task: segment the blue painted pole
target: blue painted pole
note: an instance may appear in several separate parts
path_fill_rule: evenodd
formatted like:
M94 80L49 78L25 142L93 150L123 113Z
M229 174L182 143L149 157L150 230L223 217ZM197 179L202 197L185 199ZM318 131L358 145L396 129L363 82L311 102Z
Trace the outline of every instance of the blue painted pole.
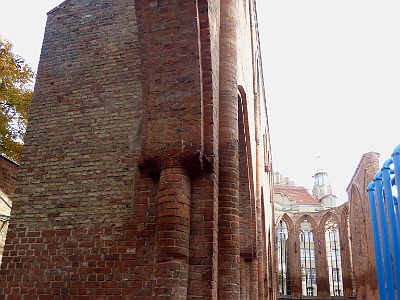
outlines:
M369 201L371 221L372 226L373 240L375 251L375 255L377 276L380 300L388 300L385 285L385 272L382 259L381 241L380 241L378 220L377 215L375 199L374 194L374 189L375 185L373 181L367 187Z
M397 226L397 230L400 236L400 218L398 198L394 196L393 195L393 200L394 200L396 216Z
M400 143L394 150L392 154L393 163L394 175L394 184L392 185L396 185L397 191L397 197L394 197L395 201L397 222L398 227L398 231L400 234L400 216L399 207L398 203L400 195Z
M400 143L394 150L392 156L394 168L395 182L395 183L397 190L397 198L399 198L400 196Z
M394 281L392 267L391 255L390 250L389 239L389 235L387 225L387 221L386 217L383 197L382 178L382 173L380 170L376 175L374 180L375 184L375 188L376 200L378 209L379 217L380 232L382 237L382 248L383 256L386 281L388 297L389 300L395 299Z
M394 277L396 289L396 294L399 295L400 288L398 285L400 278L400 256L399 258L400 250L400 244L399 235L396 217L395 212L395 208L392 190L390 174L391 169L390 167L393 161L391 157L384 162L381 170L384 189L384 200L386 203L386 213L388 217L388 221L390 237L393 264L394 266Z
M397 197L394 195L393 194L393 198L394 204L395 212L397 224L397 229L399 233L399 237L400 235L400 221L399 204L398 197ZM395 177L392 177L391 179L391 183L392 187L395 186ZM394 174L394 170L391 170L391 174ZM392 189L393 191L393 188Z

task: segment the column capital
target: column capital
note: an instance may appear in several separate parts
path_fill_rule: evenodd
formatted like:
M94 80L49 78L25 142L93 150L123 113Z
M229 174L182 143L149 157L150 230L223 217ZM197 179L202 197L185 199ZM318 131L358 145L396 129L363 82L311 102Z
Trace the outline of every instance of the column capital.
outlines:
M161 170L167 168L173 168L178 167L183 168L193 173L200 172L200 171L211 172L213 171L213 157L203 155L201 151L191 151L189 152L165 153L161 155L143 156L139 164L140 170L147 173L151 176L158 176Z

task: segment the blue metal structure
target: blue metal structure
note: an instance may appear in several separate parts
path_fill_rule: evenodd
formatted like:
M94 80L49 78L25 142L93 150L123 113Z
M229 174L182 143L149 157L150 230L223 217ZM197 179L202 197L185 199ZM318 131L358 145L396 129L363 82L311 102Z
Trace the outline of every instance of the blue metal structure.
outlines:
M380 300L391 300L398 299L400 288L400 218L398 200L400 193L400 144L394 150L391 158L387 159L382 166L381 171L377 172L373 181L369 183L367 190L368 194L373 235Z

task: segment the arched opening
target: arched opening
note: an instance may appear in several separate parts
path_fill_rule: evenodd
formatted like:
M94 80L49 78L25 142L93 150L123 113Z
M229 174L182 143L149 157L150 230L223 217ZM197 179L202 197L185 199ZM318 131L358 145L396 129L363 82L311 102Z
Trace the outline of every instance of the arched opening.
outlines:
M328 269L330 292L330 296L343 296L343 280L341 259L341 247L340 243L338 223L330 215L326 220L324 229L325 231L325 238L326 256Z
M341 225L340 223L341 233L342 266L343 284L343 292L344 296L348 296L355 295L355 285L353 273L353 262L351 258L351 252L352 252L351 248L350 229L349 204L343 206L341 217Z
M317 284L316 263L315 248L313 228L311 222L305 216L300 225L299 232L300 258L301 273L302 291L302 296L317 296Z
M367 230L363 204L361 195L356 185L352 185L350 191L351 191L350 206L350 226L351 254L353 263L354 279L354 286L356 289L356 293L361 295L366 293L366 277L367 269L369 264L367 255L367 239L366 234ZM356 234L360 232L365 234Z
M278 258L278 272L279 294L282 295L291 295L292 293L291 274L290 270L291 270L290 262L289 245L289 232L287 223L282 219L278 222L277 233L277 244L278 252L277 250Z

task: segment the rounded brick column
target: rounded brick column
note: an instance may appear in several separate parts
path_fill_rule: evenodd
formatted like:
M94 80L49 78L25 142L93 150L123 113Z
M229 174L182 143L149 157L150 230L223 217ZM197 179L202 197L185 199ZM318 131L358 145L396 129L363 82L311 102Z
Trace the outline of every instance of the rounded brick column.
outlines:
M220 97L219 148L219 199L218 258L218 299L240 299L240 256L239 233L239 172L238 121L238 96L237 73L237 0L222 0L220 10Z
M260 103L260 99L258 91L260 89L257 85L257 93L254 94L254 125L256 145L256 184L255 195L256 207L259 209L256 209L257 237L257 245L258 283L258 294L260 299L264 299L265 295L265 288L264 283L265 277L265 269L264 250L266 249L265 240L264 243L262 238L265 233L265 228L261 225L263 224L262 205L261 191L262 187L261 167L264 163L261 157L261 149L262 145L261 141L260 122L261 116Z
M155 262L153 272L153 299L159 299L165 297L169 299L187 299L188 273L189 245L190 217L190 180L187 169L180 167L166 167L161 170L160 174L157 207L157 214L155 240Z

